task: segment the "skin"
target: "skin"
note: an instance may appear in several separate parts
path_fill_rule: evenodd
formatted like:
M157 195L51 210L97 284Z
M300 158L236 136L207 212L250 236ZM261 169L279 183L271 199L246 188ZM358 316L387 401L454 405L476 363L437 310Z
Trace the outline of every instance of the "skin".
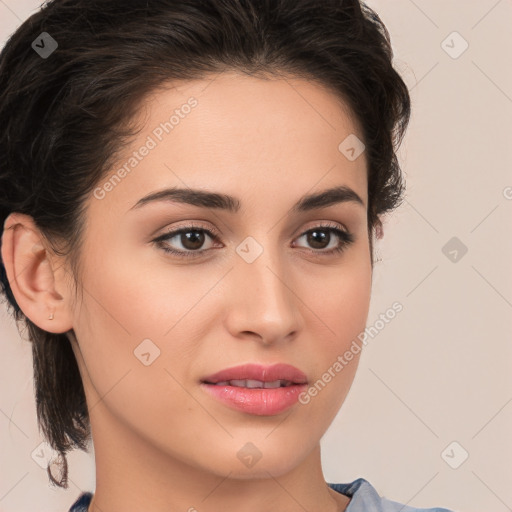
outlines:
M7 218L1 252L15 298L27 317L48 332L67 332L79 365L89 408L96 463L96 491L89 511L196 511L241 510L246 512L323 510L329 512L345 510L350 498L328 488L321 469L320 440L341 407L354 379L359 353L307 404L298 404L276 416L256 416L228 408L205 393L199 386L201 379L224 368L250 362L269 364L285 361L306 373L309 384L317 381L365 328L370 303L372 271L367 228L367 172L365 154L350 162L337 147L350 134L362 135L335 94L312 82L293 78L265 80L228 71L213 78L184 82L149 95L138 118L144 128L120 156L117 170L169 114L193 96L199 103L104 199L88 198L80 280L84 297L76 302L67 262L53 254L30 217L15 213ZM236 213L171 202L156 202L131 210L140 197L169 186L192 187L229 194L239 198L243 208ZM167 231L190 224L219 232L219 242L204 234L203 255L189 259L167 254L151 240ZM300 196L340 185L350 186L365 203L347 202L300 214L288 213ZM356 239L340 253L321 255L340 241L334 233L324 245L312 245L305 232L327 221L351 232ZM263 247L262 255L249 264L234 250L249 235ZM147 367L133 353L148 337L160 350L160 355ZM249 469L236 455L248 441L262 453L261 459ZM175 250L192 251L179 235L165 242Z

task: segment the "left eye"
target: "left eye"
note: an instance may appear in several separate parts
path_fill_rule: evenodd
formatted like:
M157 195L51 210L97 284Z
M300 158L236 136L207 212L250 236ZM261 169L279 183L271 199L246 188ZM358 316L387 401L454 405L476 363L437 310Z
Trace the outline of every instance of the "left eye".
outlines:
M195 257L209 250L210 248L200 250L205 241L205 234L216 242L220 242L218 236L205 228L200 228L193 226L188 226L166 233L152 241L166 252L171 253L179 257ZM298 237L298 239L305 237L314 248L309 251L321 255L325 255L341 252L354 241L354 236L349 232L338 228L337 225L322 225L308 230ZM182 245L182 249L171 248L169 242L176 237ZM332 233L338 239L338 243L326 250L325 243L328 247L332 239Z
M302 234L299 238L306 237L307 241L316 249L324 249L320 252L322 253L330 254L334 252L341 252L355 240L352 234L335 226L319 226L309 230ZM327 242L327 246L332 240L332 232L339 241L334 246L327 250L327 248L322 245Z

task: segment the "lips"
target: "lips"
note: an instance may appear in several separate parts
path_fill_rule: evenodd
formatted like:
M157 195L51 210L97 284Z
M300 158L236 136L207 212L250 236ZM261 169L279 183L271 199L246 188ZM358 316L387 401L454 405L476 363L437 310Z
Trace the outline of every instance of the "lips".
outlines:
M229 407L250 415L269 416L280 414L296 404L299 396L307 387L307 379L305 374L297 368L287 364L276 364L272 366L265 366L254 364L247 364L220 371L202 379L200 387L211 397Z
M202 382L210 384L229 385L240 387L256 388L257 387L271 388L289 386L295 384L303 384L307 383L307 378L305 374L296 367L286 364L275 364L271 366L266 366L255 364L247 364L222 370L203 379Z

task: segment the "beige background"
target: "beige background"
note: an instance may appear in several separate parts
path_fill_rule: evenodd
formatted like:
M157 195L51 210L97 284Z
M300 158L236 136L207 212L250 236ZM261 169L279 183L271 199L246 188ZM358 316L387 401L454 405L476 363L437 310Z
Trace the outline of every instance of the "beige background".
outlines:
M363 476L384 496L416 507L443 506L456 511L507 511L512 509L512 347L510 342L512 331L512 229L512 74L510 64L512 49L512 2L508 0L372 0L367 3L378 12L390 31L398 68L411 90L413 105L411 124L400 154L407 182L407 201L385 223L385 238L379 242L368 326L375 325L379 334L368 338L356 379L344 405L322 442L325 477L328 482L347 482ZM37 428L33 395L30 345L21 338L3 306L0 310L0 373L2 381L0 396L0 512L65 511L82 490L94 490L94 455L76 451L70 455L70 488L66 491L50 488L46 474L30 456L42 441ZM9 34L38 7L38 0L0 0L0 43L2 47ZM376 322L396 300L404 309L382 329ZM445 245L454 236L468 251L454 263ZM462 37L470 46L456 58L464 43Z

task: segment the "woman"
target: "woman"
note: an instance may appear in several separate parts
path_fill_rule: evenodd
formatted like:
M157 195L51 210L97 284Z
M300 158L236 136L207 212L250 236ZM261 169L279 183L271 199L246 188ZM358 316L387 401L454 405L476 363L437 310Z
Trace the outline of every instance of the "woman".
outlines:
M16 319L25 322L32 342L38 421L49 443L60 455L60 475L47 471L52 483L67 488L67 450L84 448L92 435L96 467L96 491L80 495L69 511L179 510L310 511L419 510L384 498L363 478L344 484L326 484L321 470L320 440L344 402L355 375L371 296L374 238L382 236L381 216L397 207L404 191L396 153L410 117L410 100L406 86L393 67L389 35L375 12L354 0L227 0L85 1L52 0L16 30L0 55L0 218L2 225L2 290Z

